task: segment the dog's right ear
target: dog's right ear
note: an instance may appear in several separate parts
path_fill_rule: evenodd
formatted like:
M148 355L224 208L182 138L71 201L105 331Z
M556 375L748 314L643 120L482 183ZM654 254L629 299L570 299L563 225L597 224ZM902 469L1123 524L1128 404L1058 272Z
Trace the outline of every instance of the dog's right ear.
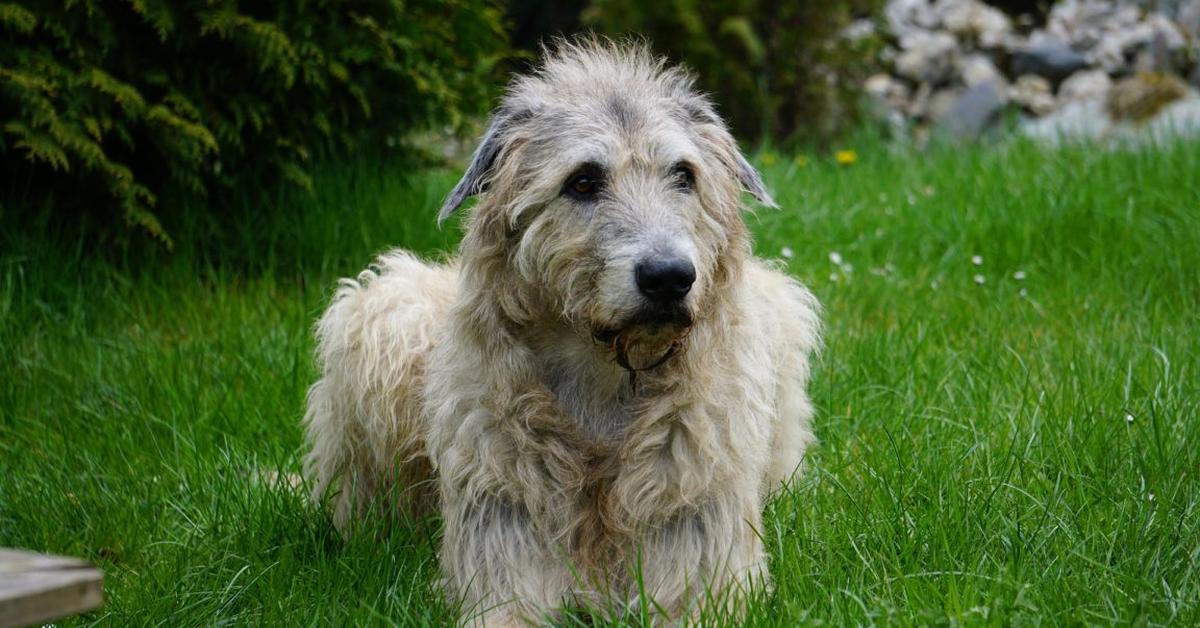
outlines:
M488 127L473 155L469 165L462 178L451 191L437 215L439 224L445 221L466 199L486 191L497 162L511 135L511 131L516 125L532 116L531 111L513 111L503 106L494 112Z
M742 153L726 125L707 98L690 93L680 99L680 103L692 120L708 130L704 135L729 171L738 181L743 189L763 205L770 208L779 208L777 204L767 189L760 174Z

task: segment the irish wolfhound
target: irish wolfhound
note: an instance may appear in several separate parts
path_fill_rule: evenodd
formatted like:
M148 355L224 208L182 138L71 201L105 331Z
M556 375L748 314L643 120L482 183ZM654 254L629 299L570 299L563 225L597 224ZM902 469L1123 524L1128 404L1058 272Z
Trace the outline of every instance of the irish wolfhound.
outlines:
M328 496L342 527L373 502L437 505L445 524L440 557L450 595L465 603L473 622L498 625L553 620L557 609L576 605L616 612L645 609L673 620L695 618L710 600L739 600L750 585L766 583L767 564L758 530L765 497L796 471L810 442L809 357L818 345L818 303L804 286L752 257L740 199L743 189L766 206L774 202L717 114L686 73L666 66L639 46L577 41L549 54L537 72L513 81L463 176L440 211L444 220L469 197L479 195L455 261L435 266L400 251L387 254L355 280L345 280L317 327L322 376L310 392L306 423L311 451L306 466L317 499ZM399 488L423 485L436 487L409 499Z

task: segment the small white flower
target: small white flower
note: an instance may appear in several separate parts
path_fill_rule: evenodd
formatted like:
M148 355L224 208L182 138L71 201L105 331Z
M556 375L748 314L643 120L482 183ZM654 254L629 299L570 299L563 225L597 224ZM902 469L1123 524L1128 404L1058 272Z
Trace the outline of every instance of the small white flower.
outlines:
M1027 275L1025 271L1019 270L1013 273L1013 279L1018 280L1016 281L1021 281L1025 279Z
M1155 494L1151 492L1147 494L1147 500L1152 502L1155 498Z
M788 246L784 246L781 250L782 257L786 259L790 259L794 257L794 252L792 248Z
M840 253L836 251L829 252L829 260L834 264L839 266L843 264L843 259Z
M981 266L983 262L983 257L979 255L975 255L971 257L971 263L976 266Z
M842 270L846 273L848 274L853 272L854 268L852 264L847 263L842 265Z
M1126 414L1125 416L1125 420L1127 424L1131 424L1134 422L1134 418L1132 414Z
M973 276L973 280L976 284L981 285L985 284L986 280L985 276L981 274L976 274Z
M1021 288L1019 291L1019 296L1024 298L1028 296L1028 292L1025 288Z
M829 278L831 282L835 282L838 281L838 276L836 272L830 274Z

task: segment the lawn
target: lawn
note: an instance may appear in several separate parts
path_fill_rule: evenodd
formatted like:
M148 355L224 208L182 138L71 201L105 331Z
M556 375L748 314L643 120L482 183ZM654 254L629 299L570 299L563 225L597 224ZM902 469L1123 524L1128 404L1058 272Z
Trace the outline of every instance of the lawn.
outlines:
M764 155L765 176L783 208L748 215L760 256L782 258L825 304L826 344L812 387L821 442L809 475L769 506L763 534L771 556L776 587L755 597L746 622L751 625L1102 623L1200 625L1200 144L1182 144L1160 151L1042 150L1019 143L987 148L936 149L924 154L863 144L855 163ZM122 625L446 623L453 615L437 590L437 520L366 531L343 543L326 515L266 475L299 470L304 392L313 379L311 326L339 276L354 274L387 246L404 246L435 256L454 248L455 231L434 226L437 204L455 180L449 171L402 177L402 167L366 159L320 170L313 198L285 193L230 208L222 225L185 212L172 224L179 250L98 254L66 229L1 213L0 247L0 544L86 557L105 569L107 598L102 609L77 621Z

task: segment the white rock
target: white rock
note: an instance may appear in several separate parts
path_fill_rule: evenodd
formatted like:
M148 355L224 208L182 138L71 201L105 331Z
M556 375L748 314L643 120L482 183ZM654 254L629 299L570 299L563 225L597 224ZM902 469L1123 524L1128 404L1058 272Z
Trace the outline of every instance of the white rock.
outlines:
M1181 49L1188 44L1184 35L1172 20L1160 13L1151 13L1146 18L1145 23L1149 25L1155 37L1161 37L1168 50L1172 51L1176 51Z
M1180 7L1176 14L1176 18L1178 25L1186 37L1200 45L1200 0L1191 0Z
M1141 124L1126 122L1118 124L1111 134L1117 142L1134 143L1164 144L1180 138L1193 138L1200 137L1200 94L1192 92L1189 96L1168 105L1153 118Z
M930 98L927 116L931 121L940 121L949 113L962 95L962 90L959 88L947 88L935 91Z
M966 86L971 87L989 83L1001 86L1006 85L1007 82L1001 72L992 62L988 56L981 54L976 53L963 56L958 63L958 72L961 79Z
M939 26L939 20L928 0L890 0L884 10L884 15L889 31L899 39L915 32L925 31L935 29Z
M1104 99L1114 84L1108 74L1101 70L1085 70L1073 74L1060 85L1058 92L1059 101L1065 103L1093 99Z
M1057 102L1052 92L1051 84L1045 77L1028 74L1020 76L1009 91L1010 99L1038 116L1044 116L1054 111L1057 107Z
M1053 36L1063 39L1079 49L1088 49L1115 34L1128 31L1141 21L1141 9L1128 1L1098 0L1064 0L1055 4L1047 18L1046 31Z
M920 118L925 117L928 112L930 99L933 92L932 86L928 82L923 82L917 86L917 88L909 102L908 106L905 111L910 118Z
M953 75L956 61L959 55L958 41L950 34L941 32L931 33L920 32L901 38L902 52L896 57L895 68L898 75L916 82L926 82L938 84L948 81Z
M977 139L993 128L998 121L1006 103L1003 87L993 83L984 83L966 89L947 112L937 120L937 131L958 139Z
M910 90L906 84L885 73L880 73L869 77L864 83L864 92L895 109L903 109L909 103Z
M853 21L841 31L841 37L852 42L857 42L874 36L876 32L875 21L866 18Z
M935 8L943 27L947 30L963 38L975 41L985 48L994 48L1001 44L1006 36L1012 29L1011 20L1002 12L978 0L940 0Z
M1159 145L1182 138L1200 138L1200 94L1193 92L1188 97L1169 104L1153 118L1141 123L1113 121L1103 100L1095 99L1068 103L1051 115L1040 119L1031 120L1022 125L1022 132L1028 137L1054 145L1067 142L1090 141L1102 141L1107 146L1114 147L1144 145Z
M1050 145L1055 145L1083 140L1099 140L1105 137L1109 132L1112 122L1104 102L1099 99L1068 102L1052 115L1027 121L1022 126L1022 131L1026 136Z

